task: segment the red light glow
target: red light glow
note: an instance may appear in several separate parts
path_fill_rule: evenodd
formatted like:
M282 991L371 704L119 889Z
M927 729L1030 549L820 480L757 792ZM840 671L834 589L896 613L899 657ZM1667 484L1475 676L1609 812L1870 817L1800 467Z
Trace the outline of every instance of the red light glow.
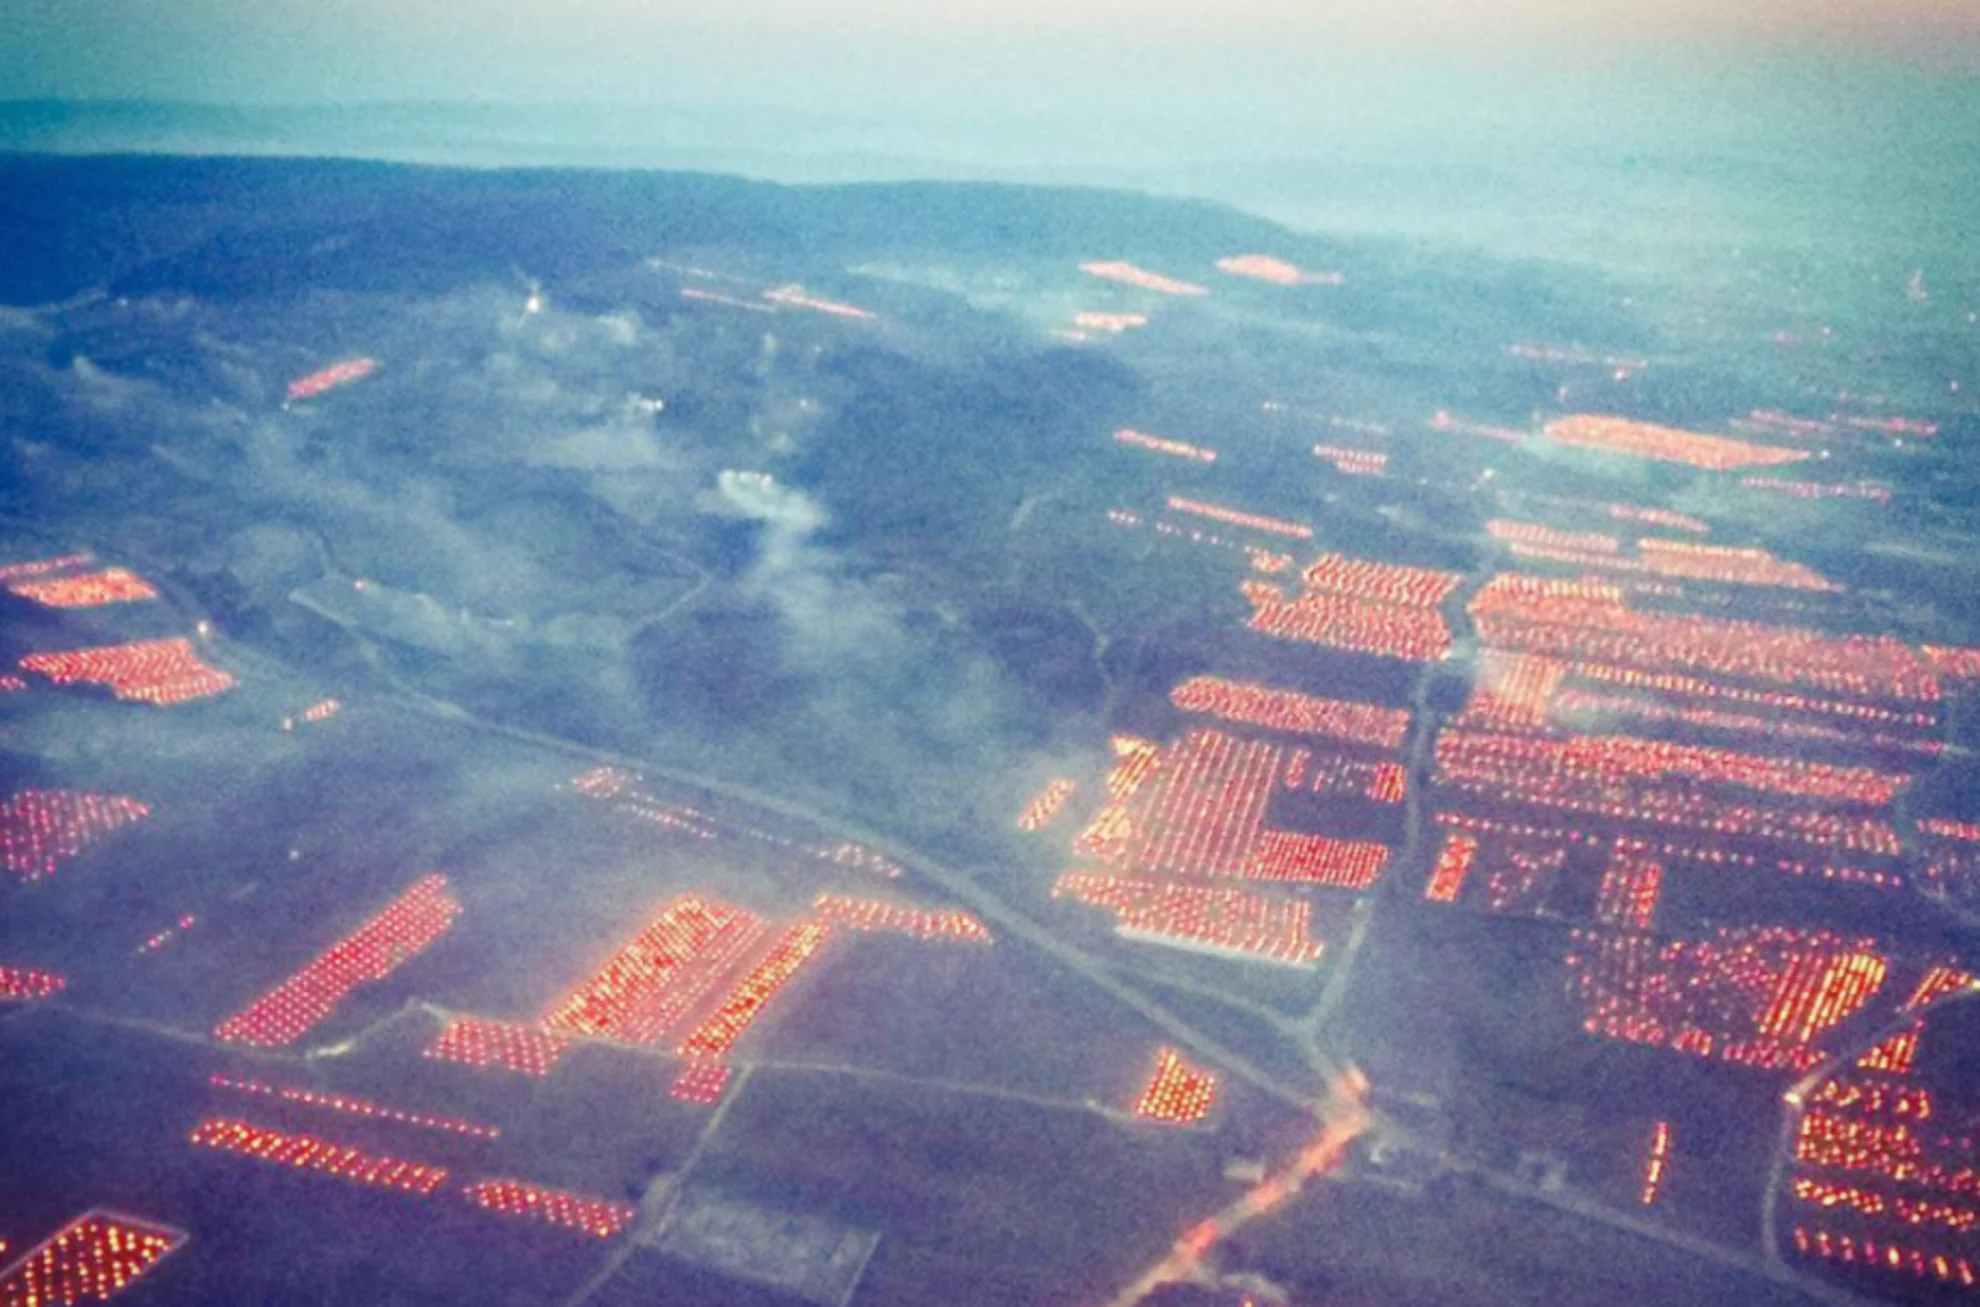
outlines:
M261 1127L234 1119L218 1118L204 1121L189 1136L192 1144L301 1170L317 1172L362 1185L429 1197L447 1180L447 1169L369 1153L302 1134Z
M1186 1126L1198 1124L1209 1115L1216 1095L1218 1078L1215 1074L1192 1064L1176 1049L1164 1046L1158 1051L1154 1070L1134 1109L1135 1116L1169 1125Z
M0 965L0 1001L34 1001L50 997L65 988L67 979L56 973L29 968Z
M1217 456L1216 450L1180 441L1151 435L1129 428L1122 428L1115 432L1114 438L1119 443L1182 459L1208 464L1216 462Z
M1209 676L1196 676L1172 689L1170 699L1178 709L1279 731L1339 739L1390 749L1401 748L1411 723L1409 710L1308 696L1302 693Z
M724 1056L770 1002L818 951L832 934L832 928L823 922L803 921L789 928L750 972L733 985L727 997L677 1048L681 1056L709 1058Z
M95 607L118 603L151 600L157 598L157 591L137 575L123 568L110 568L97 572L51 580L7 582L5 587L14 594L52 608L66 609Z
M468 1017L452 1019L423 1051L423 1057L480 1068L499 1068L536 1078L547 1076L569 1048L571 1040L530 1025Z
M339 941L282 984L215 1028L219 1039L262 1047L280 1047L294 1042L326 1018L358 987L384 979L447 932L462 910L449 890L445 876L431 875L421 879L352 934Z
M1555 443L1660 461L1675 462L1710 470L1725 470L1792 463L1810 458L1808 451L1720 437L1616 417L1583 414L1566 417L1548 424L1543 433Z
M150 814L150 806L132 798L74 791L29 789L13 794L0 808L0 867L29 882L51 874L65 861L76 856L108 833Z
M493 1179L470 1185L462 1191L468 1202L494 1213L523 1218L602 1239L621 1233L637 1218L638 1210L631 1204L590 1197L511 1179Z
M184 1231L134 1217L99 1209L80 1216L0 1272L0 1307L73 1307L78 1304L103 1302L115 1297L188 1239Z
M287 388L287 398L292 401L312 398L334 388L363 378L371 374L378 366L376 360L369 358L356 358L335 364L292 381Z
M171 638L61 652L29 654L21 659L21 666L60 685L83 682L106 685L119 700L168 705L219 694L232 687L234 679L230 673L204 664L186 638Z
M1080 264L1080 270L1091 276L1169 295L1183 297L1201 297L1209 294L1208 289L1200 285L1171 279L1143 269L1128 261L1095 261Z
M208 1079L213 1087L303 1107L344 1114L364 1119L385 1121L443 1133L487 1140L499 1138L499 1129L458 1119L433 1116L394 1108L359 1098L287 1086L276 1086L253 1080L239 1079L216 1073Z

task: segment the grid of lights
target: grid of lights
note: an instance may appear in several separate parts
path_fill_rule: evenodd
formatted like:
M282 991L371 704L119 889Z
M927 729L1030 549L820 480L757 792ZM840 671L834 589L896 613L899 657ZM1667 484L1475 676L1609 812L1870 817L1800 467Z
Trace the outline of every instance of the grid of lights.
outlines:
M154 1268L158 1262L186 1242L188 1235L182 1230L116 1212L95 1209L75 1219L0 1272L0 1307L66 1307L110 1300Z
M447 1169L371 1153L302 1134L272 1129L229 1118L215 1118L200 1122L189 1138L193 1145L304 1171L320 1173L361 1185L421 1196L431 1196L447 1180Z
M25 789L9 797L0 807L0 867L29 882L54 873L60 865L116 829L150 815L149 805L128 797L64 790Z
M1066 778L1054 778L1026 805L1017 822L1018 830L1034 834L1049 825L1077 789L1077 781Z
M1131 428L1122 428L1115 431L1114 438L1118 443L1186 460L1208 464L1216 462L1217 454L1214 449L1168 438L1153 435Z
M444 875L425 876L350 935L338 941L287 980L214 1029L221 1040L263 1047L290 1045L328 1017L358 987L383 980L446 933L462 910Z
M1165 1046L1158 1051L1154 1069L1134 1108L1137 1117L1169 1125L1186 1126L1198 1124L1209 1115L1217 1092L1218 1078L1214 1073L1191 1064L1177 1049Z
M1405 709L1323 698L1249 682L1234 681L1214 676L1196 676L1176 686L1170 693L1171 702L1181 710L1284 732L1320 736L1393 749L1401 747L1409 730L1410 712Z
M233 675L203 663L187 638L180 637L66 651L29 654L19 664L59 685L87 683L106 685L118 700L164 706L217 695L233 687Z
M109 568L97 572L44 580L23 580L6 582L6 587L11 593L51 608L67 609L97 607L118 603L148 601L157 598L157 591L140 577L124 568Z
M254 1080L237 1078L215 1073L208 1080L213 1087L301 1107L339 1113L369 1120L377 1120L471 1138L490 1140L499 1137L499 1129L455 1118L440 1117L391 1107L360 1098L290 1086L277 1086Z
M733 986L721 1004L690 1033L677 1049L682 1056L693 1058L717 1058L727 1053L775 996L812 959L833 933L831 925L816 921L802 921L788 928L761 960Z
M57 973L31 968L0 965L0 1001L36 1001L50 997L66 988L66 978Z
M1182 884L1149 878L1120 876L1071 870L1059 876L1051 895L1113 911L1122 937L1190 948L1224 957L1302 967L1311 966L1320 956L1324 945L1310 938L1311 908L1305 900L1237 889Z
M910 907L877 899L856 897L828 892L820 894L813 902L812 915L817 919L858 932L900 933L922 940L946 940L985 944L993 943L992 935L977 917L961 909L931 909Z
M609 1238L624 1231L639 1214L632 1204L591 1197L512 1179L491 1179L467 1186L462 1193L469 1203L491 1212L535 1221L601 1239Z
M425 1058L480 1068L500 1068L534 1078L546 1077L568 1050L572 1040L529 1024L460 1016L449 1021L422 1053Z
M1811 456L1808 451L1699 433L1611 416L1576 414L1546 424L1544 435L1555 443L1719 471L1780 465L1806 460Z

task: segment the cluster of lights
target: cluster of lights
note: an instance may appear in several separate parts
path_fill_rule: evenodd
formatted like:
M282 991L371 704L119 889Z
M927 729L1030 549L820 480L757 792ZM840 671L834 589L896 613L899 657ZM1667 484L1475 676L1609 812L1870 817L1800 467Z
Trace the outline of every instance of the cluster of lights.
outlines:
M1407 771L1402 764L1392 761L1371 762L1330 754L1315 755L1307 749L1296 749L1290 755L1282 775L1285 788L1323 794L1363 797L1382 804L1398 804L1406 797Z
M1313 455L1332 464L1341 474L1353 476L1378 476L1385 473L1390 457L1386 452L1365 450L1323 443L1317 443L1310 448Z
M0 805L0 867L22 879L32 881L55 872L61 863L75 856L107 834L150 814L147 804L127 797L65 790L26 789L16 793Z
M787 929L762 959L733 986L723 1002L696 1027L678 1047L681 1056L707 1058L724 1056L773 998L818 951L833 932L828 924L816 921L802 921Z
M1184 297L1200 297L1210 294L1206 287L1169 278L1143 269L1128 261L1092 261L1080 264L1080 270L1091 276L1169 295Z
M670 1085L670 1095L674 1100L699 1106L709 1105L719 1101L731 1076L731 1067L726 1063L715 1059L695 1058L687 1061Z
M1550 783L1556 777L1588 778L1604 786L1621 786L1627 779L1680 780L1785 794L1794 797L1870 806L1886 805L1910 778L1869 768L1778 758L1703 746L1617 735L1553 738L1452 729L1438 738L1437 755L1440 777L1459 782Z
M1544 434L1555 443L1719 471L1787 464L1810 458L1808 451L1698 433L1656 424L1608 416L1582 414L1569 416L1545 425Z
M571 1039L528 1024L467 1017L452 1019L423 1051L425 1058L481 1068L501 1068L535 1078L546 1077L570 1047Z
M1970 1163L1977 1141L1970 1135L1942 1136L1924 1134L1908 1122L1879 1122L1830 1111L1808 1111L1800 1119L1795 1144L1795 1161L1808 1166L1873 1174L1886 1181L1968 1197L1980 1197L1980 1174Z
M1209 1115L1216 1096L1218 1079L1215 1073L1192 1064L1175 1048L1165 1046L1158 1050L1154 1069L1134 1108L1134 1116L1170 1125L1187 1126L1198 1124Z
M59 974L31 968L0 965L0 1001L36 1001L52 996L66 987L66 978Z
M469 1185L462 1192L468 1202L491 1212L528 1219L602 1239L622 1233L637 1217L637 1208L631 1204L591 1197L511 1179L492 1179Z
M395 1108L358 1098L288 1086L277 1086L254 1080L240 1079L216 1073L208 1079L213 1087L303 1107L339 1113L369 1120L377 1120L471 1138L491 1140L499 1136L499 1129L453 1118L439 1117Z
M6 587L11 593L49 607L63 609L97 607L117 603L153 600L158 592L140 577L124 568L109 568L101 571L74 576L43 580L23 580L6 582Z
M1612 503L1605 506L1608 514L1612 519L1705 535L1710 533L1709 525L1696 518L1669 510L1618 503Z
M1303 571L1302 578L1308 590L1328 592L1408 607L1432 608L1442 603L1463 579L1459 573L1352 558L1334 552L1320 556Z
M86 551L82 551L58 557L0 565L0 585L10 586L17 581L48 576L57 572L68 571L91 565L95 560L94 555Z
M0 674L0 693L18 692L27 689L27 682L20 677L10 674Z
M1709 937L1660 941L1642 934L1578 929L1568 958L1574 995L1583 1007L1585 1028L1592 1034L1763 1069L1810 1069L1825 1057L1814 1041L1864 1006L1881 988L1889 964L1865 941L1849 941L1828 932L1774 927L1722 927Z
M658 1037L720 977L763 931L763 921L748 910L686 894L670 903L596 973L555 1006L545 1021L546 1027L563 1033L644 1042Z
M1425 892L1426 901L1451 904L1458 900L1468 875L1475 862L1478 849L1477 837L1460 833L1453 833L1445 836Z
M1569 676L1581 681L1610 684L1672 696L1742 704L1767 709L1770 715L1793 713L1903 728L1930 728L1939 720L1933 712L1915 708L1901 709L1781 691L1755 689L1677 673L1656 673L1597 663L1569 663Z
M106 685L118 700L168 705L219 694L232 687L235 679L226 671L209 666L200 659L189 640L178 637L59 652L30 654L21 659L21 666L60 685L82 682Z
M214 1035L223 1040L263 1047L280 1047L293 1043L329 1016L357 987L382 980L445 934L462 910L442 875L425 876L349 936L337 942L286 981L216 1027Z
M1484 910L1496 913L1537 913L1541 911L1566 865L1568 850L1563 846L1511 841L1488 847L1489 858L1484 864L1483 894L1477 896Z
M1323 698L1292 691L1210 676L1195 676L1172 689L1170 701L1181 710L1284 732L1320 736L1392 749L1402 747L1410 725L1410 712L1405 709Z
M1897 1075L1909 1074L1915 1062L1921 1031L1915 1024L1911 1029L1898 1032L1879 1042L1858 1058L1857 1065L1859 1069Z
M341 713L342 707L341 702L334 698L328 698L311 705L297 716L282 718L281 727L285 732L292 732L298 724L316 724L330 719Z
M1269 829L1260 831L1255 850L1242 872L1246 879L1360 890L1366 889L1379 879L1387 865L1390 851L1386 846L1374 842L1346 840Z
M65 1307L106 1301L120 1293L188 1239L184 1230L97 1208L72 1221L0 1273L0 1307Z
M177 918L173 924L162 929L146 939L135 951L135 955L142 955L156 952L185 932L197 925L198 919L196 915L188 913Z
M1930 701L1940 698L1938 675L1929 661L1909 646L1888 636L1826 636L1810 630L1751 622L1634 612L1626 605L1620 588L1596 580L1558 581L1502 574L1487 584L1469 605L1482 641L1490 646L1657 672L1695 669L1855 696Z
M922 940L947 940L986 944L994 942L991 934L979 919L967 911L915 908L870 898L859 898L830 892L821 894L812 902L813 917L858 932L902 933Z
M1470 698L1460 719L1463 724L1493 730L1541 730L1547 726L1557 690L1568 672L1566 665L1554 659L1489 650L1482 653Z
M1921 647L1921 652L1940 675L1952 680L1980 680L1980 647L1952 647L1927 644Z
M1135 328L1146 326L1149 320L1145 314L1090 311L1082 311L1075 314L1073 321L1075 327L1081 331L1097 331L1118 335Z
M1842 426L1881 435L1929 438L1936 436L1939 431L1938 424L1928 420L1893 417L1882 418L1856 415L1832 414L1832 420Z
M1539 774L1516 776L1510 773L1466 775L1466 764L1439 771L1439 782L1458 791L1502 802L1522 804L1619 822L1644 823L1782 843L1800 843L1884 856L1897 856L1901 846L1894 828L1882 820L1833 813L1788 810L1769 804L1718 800L1699 793L1686 782L1659 783ZM1753 862L1732 854L1704 859L1716 862Z
M1119 443L1182 459L1210 464L1216 462L1217 454L1215 450L1181 441L1155 436L1130 428L1121 428L1115 432L1114 438Z
M1945 747L1942 741L1925 738L1896 736L1876 731L1854 731L1823 723L1667 703L1645 694L1602 694L1570 689L1559 694L1551 704L1551 717L1565 726L1581 722L1612 722L1622 716L1642 722L1677 723L1708 730L1875 748L1935 757L1943 753Z
M1345 279L1339 271L1306 272L1293 263L1272 256L1260 254L1247 254L1221 258L1215 263L1218 269L1228 274L1247 277L1286 286L1307 284L1342 285Z
M1658 1199L1668 1166L1672 1136L1670 1122L1660 1119L1653 1127L1645 1159L1644 1177L1639 1196L1640 1203L1645 1206L1653 1205Z
M1818 482L1759 476L1743 477L1739 485L1744 489L1775 493L1802 500L1858 499L1874 502L1890 502L1893 492L1888 485L1865 480L1846 482Z
M1314 533L1310 527L1280 519L1246 512L1179 496L1170 496L1165 503L1171 511L1189 514L1225 524L1298 539L1311 539Z
M1181 884L1155 879L1070 871L1058 877L1052 896L1114 911L1118 932L1125 937L1192 948L1222 956L1274 962L1299 967L1310 966L1321 954L1324 945L1309 937L1311 910L1304 898L1285 898L1242 890Z
M338 386L361 379L371 374L378 365L374 359L361 357L337 363L294 380L287 387L286 395L291 402L311 398Z
M1510 428L1475 422L1456 417L1446 410L1440 409L1433 413L1427 424L1430 429L1439 432L1471 436L1511 444L1518 444L1524 441L1526 433Z
M800 285L793 283L763 291L761 297L774 304L805 309L836 317L853 320L871 320L876 316L873 312L850 304L820 298L806 293Z
M429 1197L445 1183L448 1173L444 1168L366 1152L299 1133L293 1133L257 1126L236 1119L218 1118L202 1121L189 1136L192 1144L301 1170L318 1172L358 1184Z
M1968 1288L1980 1285L1980 1265L1968 1258L1869 1238L1854 1239L1849 1235L1824 1229L1796 1226L1792 1233L1797 1252L1846 1265L1905 1273L1916 1277Z
M1615 555L1621 551L1621 542L1617 537L1600 533L1570 531L1540 524L1494 518L1485 524L1485 531L1492 538L1510 543L1531 545L1592 555L1602 554Z
M1265 829L1265 809L1284 766L1285 749L1268 742L1237 739L1221 732L1197 729L1175 744L1139 812L1127 817L1127 838L1118 851L1133 872L1188 876L1223 876L1363 888L1379 876L1389 853L1383 845Z
M1507 548L1515 558L1581 569L1592 569L1672 580L1698 580L1721 584L1833 592L1843 588L1803 565L1783 560L1762 548L1706 545L1692 541L1646 538L1637 542L1634 556L1618 553L1619 543L1611 537L1594 536L1601 546L1592 548L1539 539L1512 539ZM1576 533L1557 532L1557 537L1570 538Z
M1399 605L1329 592L1313 592L1291 600L1276 586L1248 582L1242 590L1254 609L1247 625L1263 635L1414 662L1440 661L1449 654L1451 634L1438 610Z
M1838 1076L1826 1080L1809 1099L1811 1107L1837 1112L1851 1112L1865 1116L1887 1117L1921 1122L1932 1118L1934 1109L1932 1092L1927 1089L1879 1080L1861 1080Z
M1034 834L1049 825L1077 789L1078 781L1066 778L1054 778L1025 806L1017 822L1018 830Z
M1595 911L1597 920L1605 924L1647 930L1653 923L1664 876L1663 866L1658 862L1619 849L1606 868L1598 890Z

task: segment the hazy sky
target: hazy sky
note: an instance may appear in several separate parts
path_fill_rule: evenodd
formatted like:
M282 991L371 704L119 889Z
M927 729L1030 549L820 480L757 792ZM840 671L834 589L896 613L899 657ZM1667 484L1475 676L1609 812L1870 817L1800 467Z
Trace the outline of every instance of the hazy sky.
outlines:
M325 0L0 0L0 98L68 96L307 102L401 99L701 101L888 108L934 96L965 110L978 105L1060 111L1081 100L1174 103L1184 94L1222 100L1295 95L1314 72L1374 60L1460 61L1468 66L1584 63L1686 54L1729 63L1795 50L1901 50L1965 62L1980 51L1980 3L1969 0L1277 0Z

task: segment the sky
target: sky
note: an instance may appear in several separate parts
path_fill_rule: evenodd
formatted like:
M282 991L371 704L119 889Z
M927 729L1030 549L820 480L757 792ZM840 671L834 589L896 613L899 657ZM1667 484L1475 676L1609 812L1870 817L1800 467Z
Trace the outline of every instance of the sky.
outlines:
M1685 53L1736 63L1796 50L1897 51L1942 61L1980 63L1980 5L1964 0L1407 0L717 0L182 0L0 0L10 37L0 48L0 97L151 97L223 102L344 103L378 100L717 102L889 110L917 102L1009 110L1035 103L1056 113L1098 99L1156 107L1180 93L1234 104L1298 92L1303 74L1372 59L1381 64L1588 65Z
M0 99L165 100L235 107L220 114L0 109L0 148L359 155L431 163L692 167L796 182L936 177L1100 184L1221 199L1306 229L1399 231L1397 215L1430 224L1461 211L1464 229L1530 244L1551 212L1573 208L1587 249L1605 244L1612 185L1628 181L1642 231L1735 230L1815 192L1885 226L1915 221L1918 197L1965 212L1980 124L1980 0L873 0L172 0L0 0Z

